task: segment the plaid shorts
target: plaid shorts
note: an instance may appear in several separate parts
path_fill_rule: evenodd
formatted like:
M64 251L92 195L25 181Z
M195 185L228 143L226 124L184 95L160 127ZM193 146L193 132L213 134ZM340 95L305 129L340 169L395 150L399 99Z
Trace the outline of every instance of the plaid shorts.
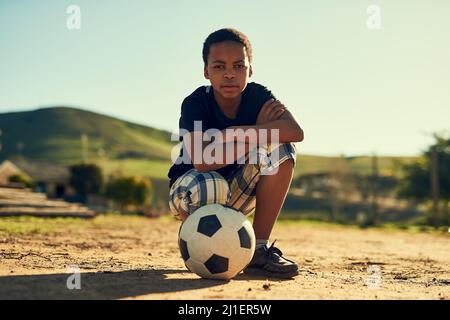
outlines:
M238 165L235 170L225 177L215 171L203 172L199 172L195 169L188 170L174 182L169 191L169 206L173 215L178 218L182 211L187 212L189 215L199 208L205 205L215 203L224 205L235 209L246 215L250 215L254 212L256 204L256 187L261 175L267 175L276 174L279 165L288 159L293 159L295 167L296 159L296 148L294 144L290 143L283 144L271 144L264 148L259 148L257 152L257 160L249 161L249 153L245 158L245 163Z

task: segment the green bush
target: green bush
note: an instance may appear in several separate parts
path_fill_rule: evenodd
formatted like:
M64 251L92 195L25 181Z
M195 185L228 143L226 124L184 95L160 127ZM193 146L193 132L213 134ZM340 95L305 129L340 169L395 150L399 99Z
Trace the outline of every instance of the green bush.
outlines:
M136 176L130 177L117 177L112 179L106 184L105 191L105 196L110 199L116 202L124 209L131 205L138 206L144 205L148 203L151 199L152 189L152 185L150 179L143 179Z
M8 178L8 181L12 183L21 183L26 186L26 187L31 188L34 186L34 183L31 178L28 177L20 174L14 174Z

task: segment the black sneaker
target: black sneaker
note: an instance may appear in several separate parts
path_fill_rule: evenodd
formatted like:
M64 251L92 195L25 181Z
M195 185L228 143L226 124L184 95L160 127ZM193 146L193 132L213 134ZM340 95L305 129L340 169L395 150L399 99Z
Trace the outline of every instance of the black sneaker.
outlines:
M291 278L298 275L298 265L294 261L284 258L282 252L278 248L274 247L275 240L270 247L264 246L256 249L252 259L248 266L244 269L244 273L248 274L264 276L268 277L285 278Z

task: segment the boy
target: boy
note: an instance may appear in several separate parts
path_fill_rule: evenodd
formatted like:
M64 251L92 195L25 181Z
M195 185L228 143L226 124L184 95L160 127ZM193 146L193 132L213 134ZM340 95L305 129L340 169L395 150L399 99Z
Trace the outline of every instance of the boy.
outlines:
M169 203L172 213L183 222L191 212L209 203L218 203L228 206L248 215L254 212L253 226L256 238L256 247L252 260L244 272L272 277L289 278L298 274L298 266L294 261L284 258L282 252L272 244L268 247L268 239L283 204L292 179L296 158L295 148L292 142L299 142L303 140L303 131L295 119L282 103L278 101L266 87L248 81L252 74L252 49L248 39L244 34L234 29L229 28L216 31L209 35L203 44L204 75L210 82L212 86L202 86L182 101L180 123L180 140L184 142L178 161L187 151L188 159L195 160L182 163L175 162L168 174L170 181ZM214 136L214 141L207 141L201 136L209 129L218 129L222 135ZM265 159L250 163L250 155L256 150L265 152ZM211 154L215 157L216 161L206 161L204 154L214 145L216 149ZM234 132L233 137L224 133ZM245 155L245 163L241 161ZM251 138L252 131L256 134Z

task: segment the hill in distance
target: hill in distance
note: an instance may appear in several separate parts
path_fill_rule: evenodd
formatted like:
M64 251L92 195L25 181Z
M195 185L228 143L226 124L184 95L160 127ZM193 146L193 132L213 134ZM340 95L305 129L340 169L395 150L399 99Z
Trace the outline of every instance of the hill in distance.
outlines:
M92 158L123 159L140 159L170 161L170 151L173 145L170 140L171 134L166 131L132 123L115 118L92 112L68 107L51 107L31 111L4 113L0 115L0 128L2 132L0 139L2 146L0 153L0 159L18 156L22 156L28 159L48 161L63 163L71 163L80 162L86 155L88 162Z

